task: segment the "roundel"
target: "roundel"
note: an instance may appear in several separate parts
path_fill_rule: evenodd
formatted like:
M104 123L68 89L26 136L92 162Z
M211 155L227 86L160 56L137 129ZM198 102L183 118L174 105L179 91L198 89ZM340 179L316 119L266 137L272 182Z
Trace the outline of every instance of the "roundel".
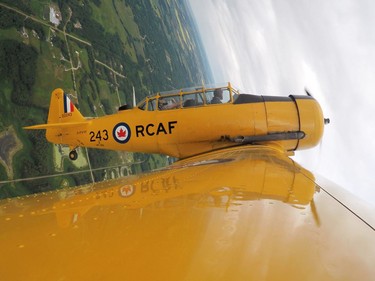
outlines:
M119 123L114 127L113 132L113 136L116 141L123 144L128 142L131 136L131 134L130 127L125 123Z
M120 186L119 192L120 196L125 197L129 197L133 195L135 191L135 187L131 185L125 185L121 187Z

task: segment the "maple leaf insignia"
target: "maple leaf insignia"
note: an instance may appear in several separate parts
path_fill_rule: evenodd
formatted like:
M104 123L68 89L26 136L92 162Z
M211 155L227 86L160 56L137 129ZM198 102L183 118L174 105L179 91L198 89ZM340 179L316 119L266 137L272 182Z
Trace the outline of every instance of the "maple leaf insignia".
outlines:
M122 186L119 190L120 195L123 197L129 197L133 195L135 191L135 187L134 187L131 185L124 185L126 186Z
M127 143L130 139L131 135L131 131L129 125L123 122L122 123L118 123L118 124L114 126L112 133L113 137L115 141L121 144L123 144Z
M125 138L126 136L126 131L121 128L117 133L118 138Z

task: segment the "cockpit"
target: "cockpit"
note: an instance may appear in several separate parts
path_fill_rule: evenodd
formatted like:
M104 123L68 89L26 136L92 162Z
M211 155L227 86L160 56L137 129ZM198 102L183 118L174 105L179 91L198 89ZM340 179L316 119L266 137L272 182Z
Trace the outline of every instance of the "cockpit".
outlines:
M214 106L219 104L232 103L239 94L238 90L234 89L229 82L226 86L206 87L187 88L185 89L158 93L152 96L147 97L136 106L142 110L152 111L161 110L170 110L206 106Z

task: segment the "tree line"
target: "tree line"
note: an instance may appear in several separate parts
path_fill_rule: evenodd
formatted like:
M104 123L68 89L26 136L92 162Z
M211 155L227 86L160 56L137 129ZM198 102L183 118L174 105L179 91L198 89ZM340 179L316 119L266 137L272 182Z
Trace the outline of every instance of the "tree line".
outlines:
M38 53L34 48L14 40L2 40L0 43L0 76L7 79L12 82L13 88L11 98L13 103L23 106L31 105L32 95L32 89L35 82L36 69Z

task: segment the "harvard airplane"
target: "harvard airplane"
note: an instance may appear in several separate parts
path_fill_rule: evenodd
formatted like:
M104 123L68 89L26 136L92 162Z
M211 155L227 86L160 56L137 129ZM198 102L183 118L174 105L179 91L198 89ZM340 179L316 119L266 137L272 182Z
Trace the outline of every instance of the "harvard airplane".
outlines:
M98 118L84 118L62 89L55 89L52 94L47 124L26 127L26 129L46 129L46 137L51 143L69 145L71 149L70 158L73 160L77 158L76 147L87 147L164 154L179 158L184 158L210 151L243 144L256 143L279 145L285 151L291 151L312 147L319 143L323 133L324 120L320 106L310 95L282 97L270 96L261 96L241 94L229 84L223 87L190 89L160 94L147 98L135 107L129 110L125 105L118 113Z
M322 136L324 120L319 104L310 96L266 97L239 94L231 85L219 88L197 89L157 95L147 98L135 108L122 110L118 114L95 119L84 119L61 89L52 92L51 107L47 125L39 125L31 128L47 129L47 137L50 141L69 145L73 149L80 146L162 153L184 158L165 168L148 174L131 176L78 187L0 201L0 271L2 280L336 280L374 280L375 234L369 211L363 208L354 211L355 198L349 197L326 180L319 179L288 157L294 150L315 146Z

